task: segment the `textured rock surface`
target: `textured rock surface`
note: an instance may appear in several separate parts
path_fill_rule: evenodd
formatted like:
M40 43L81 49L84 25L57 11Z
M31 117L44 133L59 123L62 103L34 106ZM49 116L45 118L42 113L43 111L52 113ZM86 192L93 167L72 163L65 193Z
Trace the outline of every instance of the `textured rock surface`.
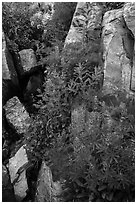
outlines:
M128 2L124 5L124 9L123 14L125 20L128 27L133 33L135 36L135 2Z
M19 53L21 62L22 69L23 67L23 72L19 74L21 74L22 75L26 73L27 72L28 72L37 65L36 57L33 50L31 49L23 49L25 50L21 50Z
M7 169L3 164L2 166L2 201L5 202L14 202L15 200L14 191L10 181L10 179Z
M2 33L2 80L3 78L2 87L2 98L3 104L5 104L7 100L13 96L18 88L19 88L19 84L17 74L14 65L12 57L7 47L6 39L4 33Z
M66 38L65 43L66 44L77 42L82 42L83 38L83 36L86 29L87 32L94 31L95 31L94 29L96 28L96 34L98 37L101 31L102 13L102 6L97 3L93 2L78 2L73 18L70 29Z
M2 75L3 79L8 80L10 80L14 83L12 84L18 85L17 73L16 73L14 65L11 54L10 54L6 44L6 41L4 33L2 33Z
M15 196L17 200L18 201L22 201L25 196L26 196L26 192L28 189L28 187L26 175L26 170L24 169L23 168L24 165L28 163L28 160L25 148L22 146L15 155L15 156L10 159L9 160L9 165L8 163L9 168L10 178L11 179L11 183L13 183L14 187Z
M17 97L14 97L12 98L8 101L4 107L5 111L6 118L10 126L14 128L17 132L19 134L25 133L27 130L30 124L30 119L29 115L25 109L25 108L21 103Z
M52 173L50 169L43 160L42 164L39 174L37 184L37 189L36 193L35 202L59 202L59 199L57 197L61 192L61 184L60 186L59 182L53 182Z
M130 23L126 23L130 17L129 18L130 14L129 12L127 16L125 21L124 14L126 10L126 9L130 7L131 11L133 6L133 5L131 2L131 4L121 9L109 11L104 14L102 26L103 26L102 36L104 48L104 54L103 52L105 64L104 65L104 89L107 93L112 92L115 90L120 89L120 90L125 89L126 91L130 91L130 87L132 86L133 88L134 80L134 76L132 78L132 74L131 70L133 69L134 70L134 56L132 56L133 58L133 66L131 69L131 54L134 55L134 45L133 39L128 35L132 35L131 30L129 30L128 25ZM133 13L132 11L131 17L132 21L135 21L135 18L133 17ZM133 75L134 75L134 71L133 71Z
M124 6L124 10L123 15L125 20L128 27L132 32L134 35L135 37L135 2L128 2L130 3L126 3ZM135 90L135 64L133 64L132 77L131 86L131 90Z

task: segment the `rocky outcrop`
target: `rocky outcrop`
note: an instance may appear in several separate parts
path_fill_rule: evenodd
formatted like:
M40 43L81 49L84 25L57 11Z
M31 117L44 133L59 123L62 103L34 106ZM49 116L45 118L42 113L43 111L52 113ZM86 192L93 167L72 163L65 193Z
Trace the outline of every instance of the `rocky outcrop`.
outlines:
M88 33L88 36L92 38L92 34L94 33L94 36L99 37L101 32L101 26L103 9L101 5L101 4L93 2L78 2L73 18L70 29L67 36L65 41L65 45L68 44L78 42L82 42L85 35L86 34Z
M18 98L19 97L14 97L12 98L8 101L4 107L5 111L6 118L9 124L18 134L22 134L26 133L27 130L30 125L30 119L29 115L25 109L25 108L21 103Z
M2 201L5 202L15 202L16 200L15 201L14 191L13 187L10 181L10 179L7 168L3 165L2 166Z
M53 182L52 173L50 169L46 164L45 161L43 161L41 167L38 178L37 187L36 193L35 202L59 202L59 200L58 196L60 195L61 191L61 186L59 182Z
M6 38L4 33L2 33L2 101L3 105L5 104L8 99L15 95L19 92L19 83L18 78L13 61L12 56L9 51L7 45Z
M27 195L26 191L28 190L28 186L27 182L26 173L25 165L28 164L28 158L24 146L22 146L17 152L14 157L10 158L9 161L8 168L9 166L9 172L12 185L13 183L15 195L17 201L22 201L25 196Z
M35 54L33 50L31 49L23 49L25 50L21 50L19 53L21 63L21 67L24 69L18 71L22 72L20 74L20 75L24 75L25 73L30 72L30 70L36 66L37 64L37 62Z
M121 9L113 10L106 12L103 18L102 28L103 27L102 33L102 37L104 49L103 56L104 54L104 89L105 93L114 93L112 92L118 90L123 90L123 89L129 92L134 88L134 35L134 31L133 26L128 27L132 18L132 25L135 20L134 11L134 4L132 3L128 3ZM131 14L131 18L129 12L125 12L127 11L127 9L132 11ZM124 14L127 13L126 15Z
M123 15L127 26L132 32L135 37L135 2L129 2L131 3L126 3L124 6L124 10ZM135 64L133 64L133 66L131 78L131 82L130 87L131 85L131 90L135 91ZM132 62L135 63L135 62L136 61Z
M123 15L128 28L131 30L134 35L135 35L135 2L128 2L124 5L123 10L124 8L123 13Z

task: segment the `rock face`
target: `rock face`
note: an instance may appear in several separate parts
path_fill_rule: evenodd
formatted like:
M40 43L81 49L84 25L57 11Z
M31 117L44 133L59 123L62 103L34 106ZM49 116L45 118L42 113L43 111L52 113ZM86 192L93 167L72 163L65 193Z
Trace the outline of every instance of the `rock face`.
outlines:
M2 167L2 201L5 202L13 202L17 201L15 200L14 191L10 181L10 179L7 169L3 164Z
M81 42L84 40L83 37L85 33L86 32L90 33L92 30L92 32L96 32L96 36L97 38L100 34L101 30L102 14L103 10L101 4L93 2L78 2L73 18L71 26L65 41L65 45L66 44L77 42Z
M28 162L28 160L25 148L22 146L15 155L15 156L10 159L9 160L9 170L11 182L14 186L14 190L16 199L18 201L22 201L25 196L26 196L26 192L28 189L28 187L26 175L26 171L24 167Z
M4 107L5 111L6 118L10 126L16 130L18 134L24 134L27 130L30 124L30 119L29 115L25 109L25 108L21 103L17 97L14 97L12 98L8 101Z
M125 20L128 27L132 32L135 36L135 2L130 2L125 4L123 10L124 8L123 15Z
M131 3L126 3L124 6L124 10L123 15L128 28L132 31L132 32L135 37L135 3L133 2L129 2ZM131 79L131 85L130 83L131 87L131 90L135 91L135 64L133 64L132 74ZM135 62L136 61L132 62L135 63Z
M22 75L28 72L37 65L36 57L33 50L31 49L23 49L25 50L21 50L19 53L21 64L21 65L23 69L22 73L19 73Z
M8 49L6 41L6 38L3 32L2 35L2 80L3 78L2 85L2 99L3 105L5 104L8 99L15 95L19 88L19 84L17 74L14 65L12 57Z
M39 173L37 185L37 189L36 193L35 202L59 202L59 199L57 197L61 192L61 187L59 183L55 182L53 182L52 173L50 169L43 160L42 165Z
M128 3L121 9L113 10L106 12L103 18L102 27L103 27L102 36L103 43L104 47L104 54L103 52L104 58L104 88L105 92L110 93L112 93L118 89L121 90L123 89L129 92L134 89L134 55L134 28L133 30L135 19L135 12L134 14L135 7L134 3ZM132 21L131 25L129 28L130 21ZM126 10L132 11L131 13Z

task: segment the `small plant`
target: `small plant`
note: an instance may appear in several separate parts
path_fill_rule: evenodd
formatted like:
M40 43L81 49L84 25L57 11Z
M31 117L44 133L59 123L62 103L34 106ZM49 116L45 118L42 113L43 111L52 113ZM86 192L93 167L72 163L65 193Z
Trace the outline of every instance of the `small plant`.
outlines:
M71 138L69 145L63 143L62 137L60 137L60 142L56 144L52 150L52 155L50 153L53 170L56 165L56 170L66 181L64 186L63 197L67 199L65 201L73 202L71 201L80 202L84 201L99 202L107 202L134 201L135 169L134 134L134 122L129 119L134 117L125 113L125 109L121 109L121 118L119 122L115 121L112 127L108 127L106 111L111 111L106 107L101 110L102 125L100 129L96 128L96 124L93 128L92 135L88 135L84 134L79 137L81 147L76 152L74 145L74 141L75 135L69 134L69 138ZM56 164L54 167L55 161L62 164L60 165ZM58 158L55 158L55 155L58 156ZM68 151L69 148L72 151Z

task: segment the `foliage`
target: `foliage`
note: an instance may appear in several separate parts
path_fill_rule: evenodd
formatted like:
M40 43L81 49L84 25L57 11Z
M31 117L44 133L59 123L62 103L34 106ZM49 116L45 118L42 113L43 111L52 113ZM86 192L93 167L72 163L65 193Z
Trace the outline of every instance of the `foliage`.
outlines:
M47 32L43 33L43 42L44 42L46 46L50 46L50 47L56 43L54 42L64 42L65 39L67 34L70 27L70 26L74 11L75 11L76 3L74 2L56 2L54 6L55 11L53 15L51 20L47 23L45 31Z
M19 50L26 48L30 48L31 41L33 33L33 30L30 23L30 18L32 14L29 9L29 7L31 3L23 2L18 3L16 2L3 2L2 5L2 23L3 29L8 38L19 46Z
M116 9L122 8L125 3L126 2L107 2L106 1L105 6L106 11Z
M64 183L64 187L62 195L65 201L75 201L80 202L82 201L95 202L101 201L106 202L134 201L134 194L135 190L134 177L135 164L134 145L135 137L134 128L134 116L128 113L125 103L115 106L107 106L96 97L101 89L103 80L102 61L102 51L101 40L93 33L88 33L88 26L85 24L82 44L67 45L62 53L63 42L70 25L71 20L75 9L76 3L59 3L55 4L55 12L52 20L49 20L46 26L47 32L43 33L43 28L40 21L40 31L36 26L30 27L30 18L32 14L28 9L31 3L3 3L3 24L4 30L10 39L19 46L19 50L32 45L32 39L36 47L36 52L47 66L45 82L43 86L43 92L39 92L33 102L39 113L34 116L24 141L31 161L38 163L42 160L46 160L53 173L54 180L63 179ZM74 133L71 118L73 104L77 105L76 101L86 104L86 113L90 114L93 120L93 115L98 116L98 121L95 120L90 131L85 131L76 135ZM107 2L105 6L109 10L121 7L124 3L119 3ZM38 36L39 30L42 37ZM26 10L21 10L23 6ZM16 12L17 5L19 6Z
M113 202L128 201L134 201L134 177L135 169L134 162L135 158L134 151L134 124L132 120L133 116L127 114L125 108L119 107L119 111L121 112L121 117L118 122L114 121L114 125L110 128L108 128L107 118L106 113L111 109L104 106L102 106L101 117L103 120L101 128L99 130L95 125L91 135L82 135L82 137L79 137L80 143L80 148L75 149L74 144L74 140L68 143L69 145L64 144L63 141L56 143L54 147L50 153L52 162L53 171L56 165L58 172L66 181L64 189L63 196L67 199L64 201L76 202L87 201L96 202L100 201L104 202L109 201ZM75 135L71 136L70 133L70 137L74 139ZM60 165L57 165L57 161ZM58 156L56 159L55 155ZM60 156L63 154L64 156Z
M85 132L80 135L73 134L71 123L71 112L72 104L70 101L73 95L73 102L77 94L82 95L83 93L84 100L87 104L92 99L91 95L97 95L97 91L92 86L92 74L94 75L94 69L92 70L90 79L91 83L88 87L91 88L87 97L84 85L84 68L86 67L89 73L91 67L91 63L85 65L87 58L86 52L81 52L77 47L77 52L73 49L74 52L70 52L62 61L62 56L60 53L53 51L49 56L47 61L49 65L47 72L47 79L44 85L44 93L39 95L40 99L36 105L39 109L39 116L29 130L26 143L29 151L32 150L32 154L31 158L36 160L45 159L53 172L54 179L62 178L64 181L64 188L62 196L66 201L75 201L79 202L84 201L90 201L94 202L103 201L103 202L110 201L120 202L121 201L134 201L134 147L134 116L129 114L124 103L122 103L118 106L114 107L114 106L107 107L104 103L100 102L97 97L92 106L92 113L98 113L100 116L100 128L98 128L99 123L95 123L91 132L89 133Z
M73 45L67 45L65 51L64 49L63 58L63 72L65 76L66 86L67 84L67 89L69 93L72 98L76 97L77 95L81 95L82 97L90 90L92 90L92 92L99 90L102 86L103 77L101 48L99 50L100 45L100 41L97 41L93 43L85 43L82 45L78 43L77 43Z
M47 20L47 22L45 26L42 21L43 16L43 12L45 12L49 13L50 9L50 7L45 7L43 8L36 6L33 9L33 3L29 2L3 2L2 5L2 23L3 29L8 38L12 41L18 45L18 49L20 50L30 48L33 44L37 44L36 40L37 41L39 41L41 47L41 43L44 43L44 47L51 46L56 40L64 41L65 38L69 29L71 21L76 5L76 3L67 2L55 3L55 11L52 19ZM37 13L37 15L35 15L35 19L32 19L34 13L35 14ZM33 23L33 25L31 21L35 22Z

